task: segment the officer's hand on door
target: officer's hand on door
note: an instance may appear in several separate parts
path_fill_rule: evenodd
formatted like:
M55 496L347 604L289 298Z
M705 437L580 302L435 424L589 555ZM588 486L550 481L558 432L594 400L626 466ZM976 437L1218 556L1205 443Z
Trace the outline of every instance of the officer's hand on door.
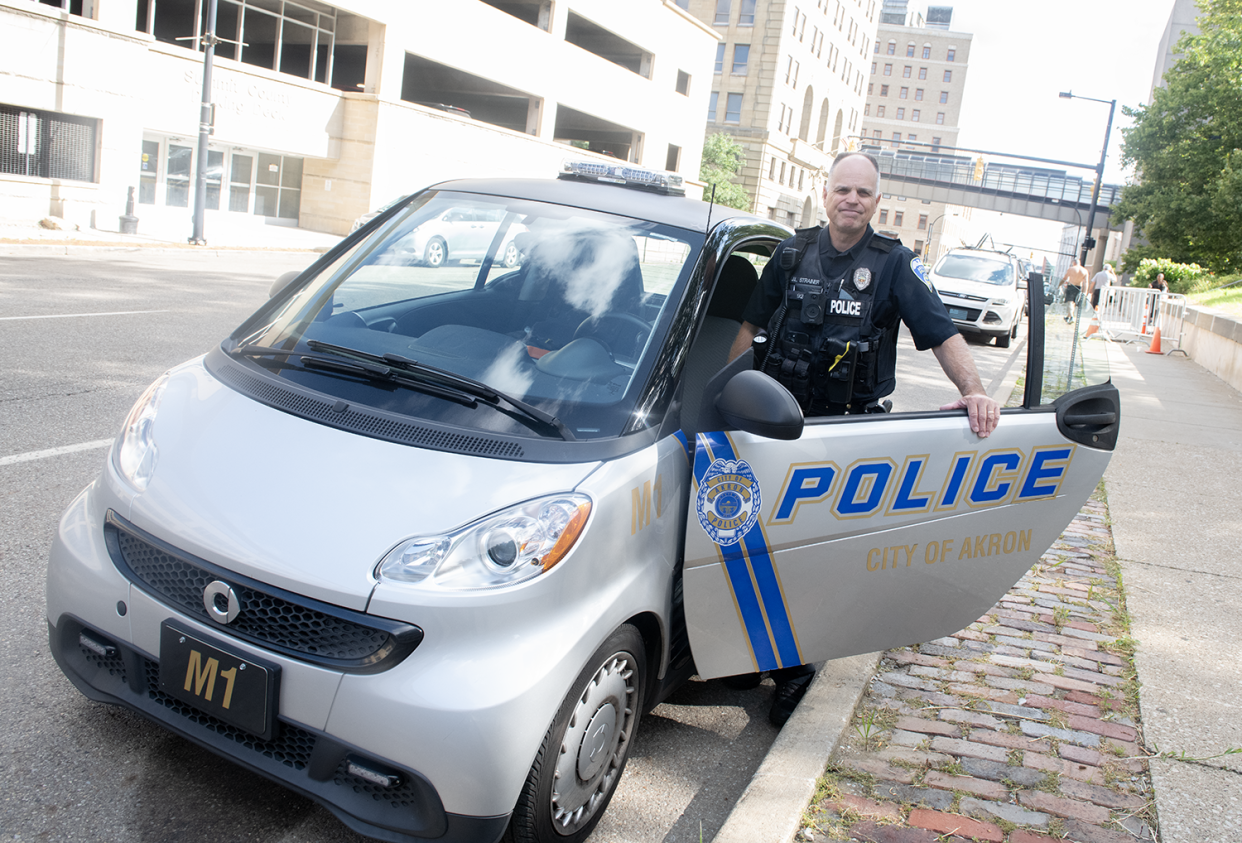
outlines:
M982 438L987 438L995 429L999 421L1000 404L984 393L977 393L964 396L949 404L942 406L940 410L952 410L962 408L966 408L971 430Z

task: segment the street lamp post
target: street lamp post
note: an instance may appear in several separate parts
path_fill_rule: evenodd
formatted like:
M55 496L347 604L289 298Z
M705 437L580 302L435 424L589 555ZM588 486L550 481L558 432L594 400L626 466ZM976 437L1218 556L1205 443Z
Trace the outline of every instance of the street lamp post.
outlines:
M1115 110L1116 100L1104 100L1076 95L1068 91L1059 93L1059 98L1072 99L1080 99L1109 104L1110 110L1100 160L1096 170L1096 178L1091 197L1091 205L1088 212L1086 227L1086 232L1082 246L1081 263L1085 268L1087 255L1090 249L1095 243L1092 233L1093 220L1103 179L1110 133Z
M188 241L193 244L201 245L206 243L204 232L206 197L207 167L209 137L213 130L211 94L212 74L215 45L218 41L216 34L217 0L208 0L206 12L205 29L201 42L204 48L204 63L197 157L196 179L193 222L193 232Z

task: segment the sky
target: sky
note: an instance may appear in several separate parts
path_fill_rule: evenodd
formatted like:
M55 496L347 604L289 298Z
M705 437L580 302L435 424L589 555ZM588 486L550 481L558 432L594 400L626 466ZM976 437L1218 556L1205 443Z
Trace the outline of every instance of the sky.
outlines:
M1067 91L1101 100L1117 100L1103 182L1123 184L1127 177L1120 164L1121 127L1131 125L1121 106L1139 106L1147 103L1160 41L1173 7L1173 0L937 0L931 4L953 6L952 31L973 33L958 143L963 147L1001 151L1096 166L1099 161L1109 109L1108 103L1060 99L1057 93ZM1036 239L1055 249L1061 224L976 213L977 217L988 217L994 234L1008 242ZM928 2L910 2L910 10L924 10ZM1091 173L1065 168L1089 177Z

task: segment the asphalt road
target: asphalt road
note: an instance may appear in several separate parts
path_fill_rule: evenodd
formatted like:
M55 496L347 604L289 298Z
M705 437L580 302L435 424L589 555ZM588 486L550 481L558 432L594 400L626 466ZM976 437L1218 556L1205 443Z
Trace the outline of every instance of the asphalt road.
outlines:
M0 567L5 587L0 594L0 840L246 841L361 841L324 809L260 777L250 774L126 711L88 701L63 677L47 650L43 594L46 559L59 514L101 468L107 447L136 397L163 370L212 347L260 304L276 275L306 265L313 257L302 253L155 254L132 251L61 257L0 257L0 506ZM643 719L622 786L592 839L596 843L642 843L710 840L725 819L777 734L765 719L770 685L749 692L731 691L718 682L693 682ZM956 395L929 354L916 354L903 336L896 409L933 409ZM1010 357L1024 350L971 345L986 386L1002 376Z

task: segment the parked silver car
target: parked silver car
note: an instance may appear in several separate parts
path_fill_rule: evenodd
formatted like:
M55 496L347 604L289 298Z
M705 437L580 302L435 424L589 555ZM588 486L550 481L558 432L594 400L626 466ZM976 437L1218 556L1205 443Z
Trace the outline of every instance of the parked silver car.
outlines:
M51 649L62 671L90 699L120 705L323 804L351 828L386 841L584 841L612 797L643 714L695 672L705 679L847 656L947 635L977 619L1040 557L1095 488L1117 439L1118 393L1107 383L1013 410L985 443L960 411L806 419L785 388L728 353L761 264L790 230L751 215L666 194L673 180L622 166L587 165L559 181L451 181L417 193L386 218L352 235L290 282L218 346L159 377L134 405L99 476L63 514L50 556L46 598ZM499 217L479 264L436 269L408 261L399 244L430 221L463 207ZM523 227L525 261L506 268L499 250L515 227Z

